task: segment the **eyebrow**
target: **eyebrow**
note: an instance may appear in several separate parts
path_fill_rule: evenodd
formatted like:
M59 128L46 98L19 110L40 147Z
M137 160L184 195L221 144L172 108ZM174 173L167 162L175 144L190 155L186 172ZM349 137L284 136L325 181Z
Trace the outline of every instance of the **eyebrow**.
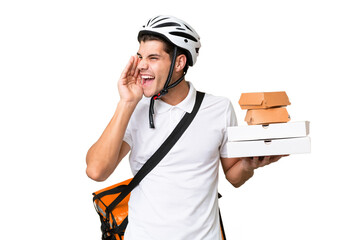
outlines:
M161 55L159 54L151 54L147 56L148 58L151 57L161 57ZM141 54L139 53L137 53L137 56L141 56Z

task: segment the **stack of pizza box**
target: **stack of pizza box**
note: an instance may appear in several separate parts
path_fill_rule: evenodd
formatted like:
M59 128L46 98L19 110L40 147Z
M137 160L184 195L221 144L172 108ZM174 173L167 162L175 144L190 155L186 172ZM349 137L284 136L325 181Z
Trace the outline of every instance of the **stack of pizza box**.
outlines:
M290 117L287 111L286 106L290 105L290 101L285 91L279 92L269 92L245 93L241 94L239 102L241 108L247 111L245 120L249 126L228 127L228 149L229 157L271 156L272 155L283 155L303 153L309 153L311 148L309 133L309 121L290 122Z

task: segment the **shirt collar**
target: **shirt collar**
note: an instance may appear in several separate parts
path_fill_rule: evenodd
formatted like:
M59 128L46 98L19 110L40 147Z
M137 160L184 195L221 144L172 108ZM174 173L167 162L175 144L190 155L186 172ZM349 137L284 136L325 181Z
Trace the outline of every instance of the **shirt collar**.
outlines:
M168 104L160 99L160 100L155 101L154 109L155 113L162 113L168 111L172 108L176 107L180 109L189 113L191 112L194 106L196 97L196 90L192 84L191 82L187 82L189 86L189 91L185 99L176 105L174 106Z

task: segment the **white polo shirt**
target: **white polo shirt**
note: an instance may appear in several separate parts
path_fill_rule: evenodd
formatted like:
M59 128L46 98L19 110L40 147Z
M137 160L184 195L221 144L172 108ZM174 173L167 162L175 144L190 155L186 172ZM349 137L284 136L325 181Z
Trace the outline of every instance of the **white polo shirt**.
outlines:
M125 240L220 240L221 236L218 212L218 176L220 156L226 158L227 127L237 125L236 117L231 102L225 98L206 94L198 113L186 131L170 151L162 160L142 181L132 192L129 203L129 221L125 234ZM138 104L130 120L124 139L132 147L129 159L132 172L134 176L142 166L161 145L176 126L186 112L191 112L195 103L196 91L192 84L188 82L190 89L186 98L175 107L160 100L155 101L154 110L154 119L155 129L149 128L149 120L148 115L150 99L144 97Z

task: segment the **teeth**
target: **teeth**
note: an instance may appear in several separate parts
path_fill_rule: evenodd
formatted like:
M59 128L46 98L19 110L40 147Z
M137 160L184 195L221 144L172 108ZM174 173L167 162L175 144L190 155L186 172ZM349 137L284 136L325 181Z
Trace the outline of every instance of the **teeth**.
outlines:
M146 80L154 78L155 77L147 76L142 76L142 79Z

